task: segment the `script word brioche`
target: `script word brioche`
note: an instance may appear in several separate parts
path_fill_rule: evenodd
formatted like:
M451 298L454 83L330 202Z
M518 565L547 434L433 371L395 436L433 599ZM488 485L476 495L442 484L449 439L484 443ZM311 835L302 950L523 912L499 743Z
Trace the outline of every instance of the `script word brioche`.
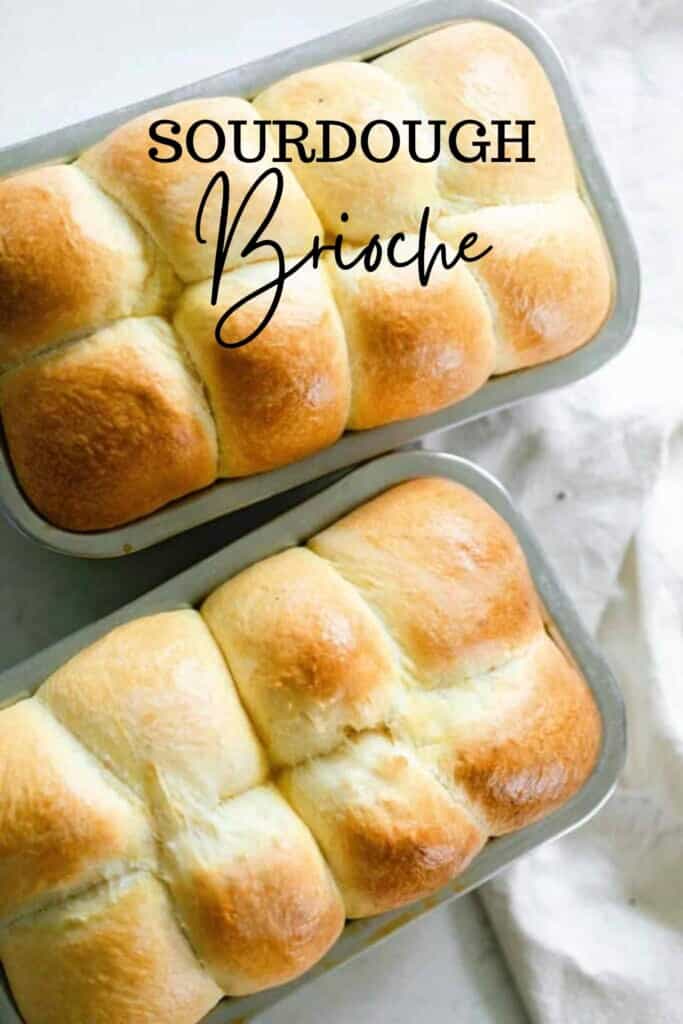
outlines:
M252 993L299 977L331 948L347 919L379 914L431 894L459 876L490 838L524 827L556 809L576 793L592 772L602 740L599 714L586 683L547 632L525 558L510 528L481 498L453 481L431 476L398 484L321 531L308 542L258 561L215 589L197 609L166 611L127 622L80 651L39 686L35 695L0 711L0 958L25 1024L196 1024L221 997Z

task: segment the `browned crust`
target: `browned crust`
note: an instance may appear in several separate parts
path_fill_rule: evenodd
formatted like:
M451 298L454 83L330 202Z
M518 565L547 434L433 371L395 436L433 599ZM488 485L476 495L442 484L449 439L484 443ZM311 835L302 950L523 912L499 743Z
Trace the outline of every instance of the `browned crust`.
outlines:
M196 1024L221 997L221 992L202 969L178 929L167 897L161 885L143 874L110 889L104 887L91 895L21 922L0 937L0 951L14 995L25 1019L33 1024L175 1024Z
M343 740L345 727L358 729L376 725L390 711L393 687L398 675L394 657L384 631L354 589L324 561L305 549L293 548L253 565L212 593L201 610L223 651L244 702L275 763L291 763L329 750Z
M9 365L124 317L163 312L176 298L178 285L171 263L186 282L206 282L212 270L218 208L217 194L206 206L205 246L197 245L193 227L199 199L217 168L230 172L233 211L258 174L272 163L273 143L259 164L239 162L229 146L219 163L203 164L187 156L169 163L150 161L149 123L160 116L179 120L183 130L198 119L243 120L249 135L256 115L279 113L283 102L312 124L322 114L339 114L359 128L383 106L396 123L410 113L489 121L493 115L534 120L534 163L463 163L455 159L412 166L404 149L390 164L367 164L358 149L347 162L297 167L326 223L357 243L398 229L414 231L424 206L429 205L448 238L469 218L440 216L481 205L485 235L490 218L494 249L474 271L491 301L491 308L465 268L428 288L390 286L384 272L370 277L353 297L342 274L337 293L348 336L354 384L349 418L349 370L339 315L330 299L313 316L303 297L312 282L293 284L281 315L248 347L226 353L212 339L220 309L211 308L185 336L213 402L221 441L220 476L246 476L288 465L335 443L345 428L364 429L433 412L471 395L494 372L505 372L560 356L593 337L608 312L611 292L607 252L578 196L572 155L553 89L535 55L514 35L488 23L470 21L449 26L401 46L371 63L352 60L310 69L271 86L253 104L235 97L198 98L148 113L121 126L73 164L40 168L0 183L0 366ZM121 444L99 431L90 451L76 455L70 433L60 426L49 439L21 437L28 429L14 429L19 474L36 509L56 524L79 530L100 529L131 521L212 481L201 454L184 462L177 449L200 445L166 407L158 413L158 434L173 434L160 454L164 471L152 466L140 425L155 403L143 384L142 393L117 399L117 421L134 421L132 444L140 471L122 468ZM304 255L321 227L313 205L286 165L284 198L268 230L288 256ZM264 248L245 260L238 253L269 202L263 195L253 198L226 265L228 286L239 292L241 271L263 263ZM518 229L497 236L495 219L520 210L522 237L535 231L537 218L550 221L549 235L528 253L520 251ZM256 303L234 316L226 341L249 334L262 318ZM555 209L572 202L581 230L573 235L566 223L553 228ZM63 420L59 398L51 411L43 395L46 418ZM491 311L498 327L499 351L494 359ZM354 213L349 224L338 221L344 205ZM82 488L81 496L63 497L70 486ZM112 492L111 505L102 511L106 489Z
M395 486L336 522L309 542L311 549L329 560L358 587L380 614L408 659L408 670L421 686L448 685L460 673L490 669L524 647L541 627L537 599L521 549L508 525L480 498L466 488L442 478L420 478Z
M468 232L477 232L482 247L492 245L492 250L472 268L490 298L499 337L499 349L494 373L509 372L560 357L587 343L594 337L609 312L612 290L611 275L606 247L589 211L576 195L551 202L485 209L470 214L443 218L436 227L439 233L454 244Z
M0 918L13 915L39 898L88 884L120 869L120 862L150 855L149 837L144 817L113 790L101 775L96 765L89 765L74 742L33 699L4 710L0 716Z
M275 276L275 264L270 262L223 276L219 304L211 307L207 282L185 292L173 322L189 350L207 389L217 426L221 453L219 476L245 476L294 462L334 443L345 429L350 395L349 371L343 333L337 312L322 274L308 268L300 271L286 282L284 295L272 320L251 342L237 349L222 349L213 337L217 321L230 305ZM271 299L270 293L247 303L232 315L221 336L229 343L248 337L261 323Z
M0 219L2 238L0 245L4 258L0 260L0 336L2 340L1 364L7 364L78 328L83 323L83 310L95 302L98 290L112 269L100 246L89 244L75 231L62 230L68 221L68 205L65 199L52 194L37 183L32 185L11 179L0 186ZM25 230L30 222L35 231Z
M466 811L455 803L444 789L405 748L377 735L365 734L340 751L284 772L279 781L285 795L311 828L327 858L343 896L348 917L363 917L393 909L437 890L464 869L487 838Z
M463 871L483 845L485 837L465 814L452 808L450 821L427 823L418 816L411 818L404 807L396 808L396 819L390 822L374 820L372 814L361 808L350 809L340 825L340 841L344 846L350 867L350 884L364 895L368 907L367 914L375 914L397 908L435 892ZM352 916L366 916L356 910Z
M195 161L184 148L181 158L170 163L151 160L149 126L159 118L174 120L181 124L181 133L173 138L183 141L192 123L208 119L223 125L229 141L228 121L246 121L244 151L250 155L257 151L258 133L251 122L260 115L248 101L235 97L208 97L187 101L147 112L118 128L100 143L82 155L79 164L147 230L184 281L191 282L209 277L213 271L220 208L219 191L214 191L204 209L201 232L207 243L199 246L195 237L195 223L201 200L210 181L218 170L227 173L230 184L229 215L232 219L249 189L272 163L272 142L269 137L267 154L258 163L237 160L229 144L223 156L210 163ZM315 235L323 232L311 203L286 164L278 164L285 181L283 195L267 231L267 237L279 243L287 255L301 255L308 251ZM228 255L228 268L242 263L241 250L261 224L272 203L272 186L254 192L242 217ZM217 139L213 130L205 126L197 132L195 142L198 152L214 151ZM262 259L258 249L251 259ZM169 137L167 124L161 132ZM169 155L161 145L161 156Z
M175 838L168 851L170 884L194 948L225 993L237 995L258 991L293 979L313 965L335 941L344 924L344 908L330 872L311 835L274 786L267 784L227 801L212 817Z
M527 700L503 721L479 734L463 732L452 740L452 780L470 796L494 836L519 829L545 816L566 802L585 782L594 768L601 744L602 728L599 713L587 685L551 641L542 642L542 654L530 668L538 676Z
M97 206L101 230L107 217L124 218L124 213L109 207L110 201L72 166L47 167L0 182L0 367L8 366L76 333L94 329L117 317L162 311L169 293L174 290L171 272L155 266L156 258L144 236L131 222L126 229L126 247L117 249L108 243L104 229L100 238L87 231L80 214L87 220L90 203Z
M481 291L465 268L435 270L426 288L420 284L415 266L399 271L386 266L373 273L335 270L330 260L335 295L344 324L350 353L352 377L352 404L348 427L352 429L367 429L383 424L430 413L462 399L482 385L494 369L495 342L490 315ZM417 251L417 237L407 238L401 254ZM439 239L431 238L430 246L437 244Z
M72 531L104 530L140 517L185 494L212 483L216 475L215 440L201 402L190 395L195 384L177 385L174 376L166 373L163 360L158 364L126 337L127 321L122 321L87 340L20 368L7 379L3 388L2 417L12 461L21 486L34 507L53 524Z
M332 889L324 890L310 865L298 863L290 857L285 856L259 864L244 864L238 877L196 872L188 880L188 900L194 904L193 934L202 933L202 951L208 962L223 966L228 961L233 981L225 986L229 995L239 995L286 983L302 974L320 959L339 936L344 923L344 912L341 902L332 896ZM216 974L222 973L219 965Z

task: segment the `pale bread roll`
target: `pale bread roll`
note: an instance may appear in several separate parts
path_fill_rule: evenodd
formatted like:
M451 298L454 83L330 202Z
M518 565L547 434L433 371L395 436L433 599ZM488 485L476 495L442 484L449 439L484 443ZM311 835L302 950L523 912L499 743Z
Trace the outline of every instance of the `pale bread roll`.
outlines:
M112 631L81 652L50 676L37 695L89 750L149 806L156 819L157 829L173 830L202 815L227 798L259 784L266 776L268 763L239 700L223 658L198 612L187 608L134 620Z
M464 156L477 156L476 143L491 141L486 161L470 163L455 159L445 146L439 164L439 188L446 202L456 207L546 200L576 190L574 161L559 106L547 76L534 54L513 34L488 22L459 22L411 41L378 58L374 64L399 81L430 118L445 119L448 127L466 119L484 124L487 137L477 135L475 126L467 126L458 133L458 146ZM506 144L505 156L511 163L491 159L497 155L496 131L491 120L535 121L530 130L530 155L534 162L516 162L523 155L520 145ZM505 130L510 138L521 135L520 126L513 124Z

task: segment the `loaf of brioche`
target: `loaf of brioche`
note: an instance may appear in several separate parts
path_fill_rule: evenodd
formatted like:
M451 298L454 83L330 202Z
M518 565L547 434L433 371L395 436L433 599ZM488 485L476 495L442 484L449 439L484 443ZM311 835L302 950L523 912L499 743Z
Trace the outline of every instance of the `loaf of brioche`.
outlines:
M444 478L420 478L396 486L325 529L304 546L287 549L252 565L214 590L199 609L173 610L128 622L80 652L43 683L34 696L0 712L0 956L25 1024L195 1024L220 997L254 992L299 977L331 947L347 919L378 914L434 892L460 874L488 839L535 822L570 798L590 775L602 740L599 715L587 685L547 633L526 561L508 525L477 495Z
M570 145L551 85L533 54L514 35L484 22L460 22L400 46L372 62L344 61L302 71L266 89L252 100L223 97L190 100L144 114L114 131L72 164L32 170L0 182L0 373L0 411L14 468L25 495L39 513L66 530L99 530L127 523L217 479L269 471L332 445L345 430L362 430L435 412L475 392L491 377L565 355L593 338L610 311L611 279L606 245L581 196ZM401 267L339 269L328 252L318 269L299 270L287 279L280 308L267 327L243 348L219 347L214 334L219 317L277 276L276 252L268 244L241 255L274 198L271 183L250 192L262 174L277 166L282 174L281 202L261 237L278 244L289 269L308 256L317 237L330 243L341 232L345 264L376 236L380 246L402 232ZM519 145L507 140L495 160L468 162L443 143L438 161L424 159L434 150L433 123L480 122L495 142L496 120L532 121L530 162L519 162ZM425 286L408 254L417 250L421 217L430 209L428 250L445 241L451 260L467 233L480 235L475 254L493 246L480 260L444 270L439 262ZM223 266L216 306L210 294L220 223L221 189L212 190L197 224L200 201L217 171L229 181L228 224L251 193ZM358 144L346 159L307 160L324 142L320 121L339 123L331 153L345 152L345 124L359 137L374 126L377 163ZM266 290L229 317L220 336L229 346L259 328L273 293ZM265 122L296 121L308 131L306 151L292 148L282 163L273 127ZM167 141L153 160L150 126L161 120L182 153L171 161ZM464 123L457 148L467 156L480 141L473 125ZM133 317L146 324L163 317L167 327L134 328ZM391 160L380 159L392 146L392 131L401 144ZM226 129L239 122L242 150ZM182 144L191 130L196 160ZM406 122L416 125L412 155Z

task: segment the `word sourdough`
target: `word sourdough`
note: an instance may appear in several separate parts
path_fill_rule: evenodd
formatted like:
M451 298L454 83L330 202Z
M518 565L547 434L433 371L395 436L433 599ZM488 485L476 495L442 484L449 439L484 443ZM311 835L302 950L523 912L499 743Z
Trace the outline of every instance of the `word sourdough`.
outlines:
M530 130L534 120L490 120L491 131L481 120L465 119L450 125L444 120L403 119L400 123L378 118L370 121L359 130L345 122L329 119L316 119L315 124L320 130L319 149L308 145L309 125L297 120L254 120L249 123L249 135L253 136L252 127L256 127L256 140L250 138L250 149L246 144L243 131L248 122L244 120L228 120L225 125L210 119L199 119L190 125L185 133L184 148L193 160L203 163L211 163L221 158L227 150L241 162L252 163L262 160L268 151L270 139L275 141L274 162L290 163L294 159L290 154L294 149L298 160L304 163L332 163L346 160L358 150L371 162L385 163L395 158L404 146L413 162L430 163L438 160L446 153L460 162L523 163L536 162L530 154ZM182 132L181 123L171 119L158 119L149 126L150 139L164 147L153 146L149 150L150 157L157 162L168 163L182 159L183 142L168 136L179 136ZM461 148L461 133L471 136L467 144ZM519 153L513 157L509 152L512 145L519 146Z

